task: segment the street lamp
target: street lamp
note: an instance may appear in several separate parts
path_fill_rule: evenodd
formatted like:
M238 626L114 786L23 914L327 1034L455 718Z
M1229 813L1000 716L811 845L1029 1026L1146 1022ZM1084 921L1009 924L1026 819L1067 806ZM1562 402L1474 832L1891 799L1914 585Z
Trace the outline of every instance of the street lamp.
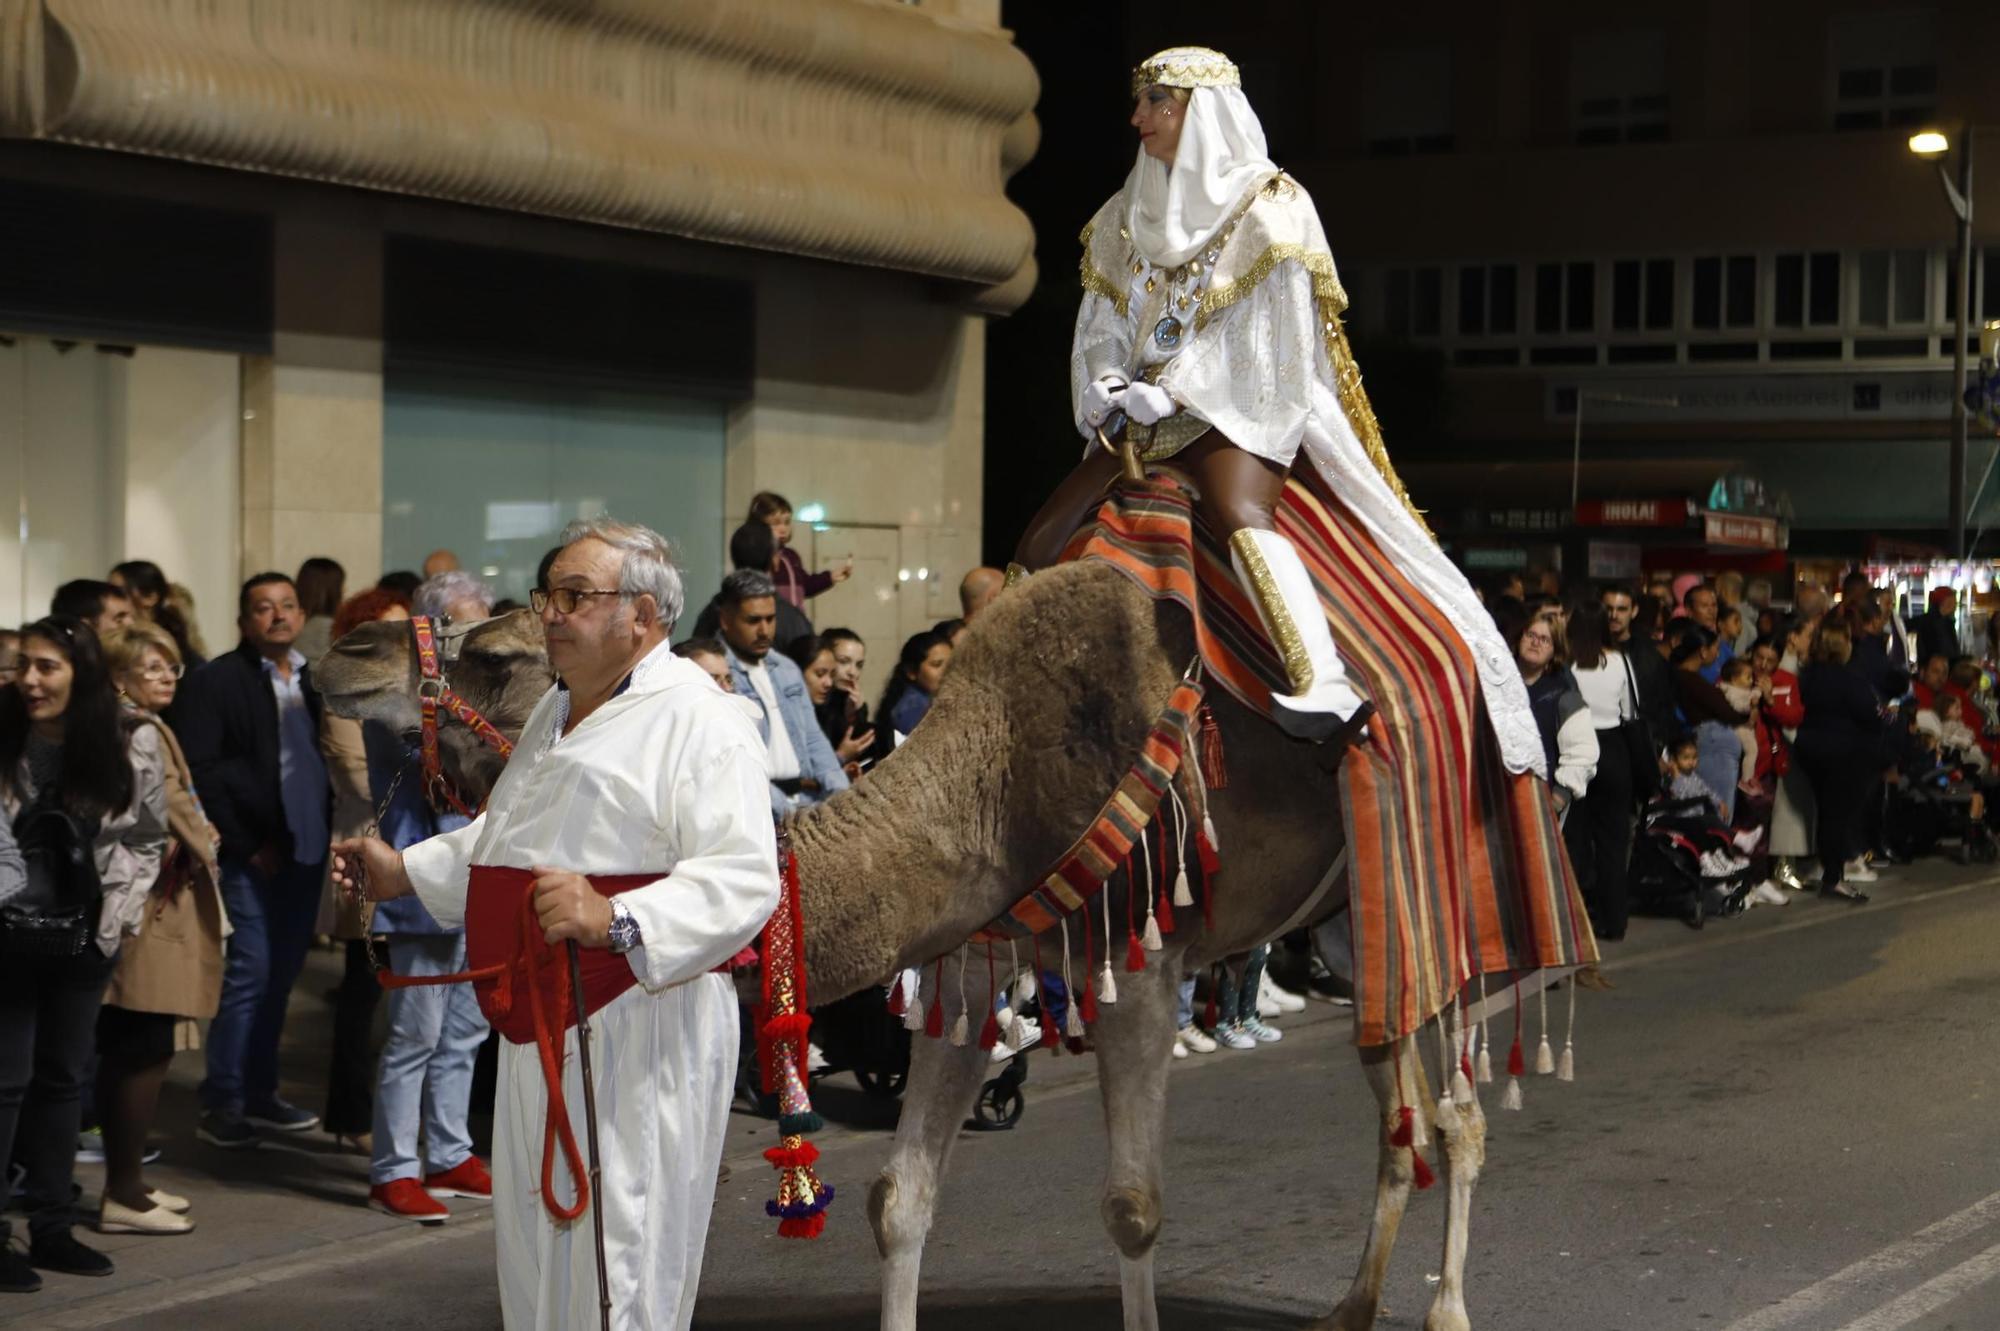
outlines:
M1958 177L1955 184L1942 159L1952 146L1949 137L1939 129L1924 129L1908 138L1909 150L1920 157L1936 160L1939 179L1958 223L1958 261L1956 279L1956 318L1954 352L1953 434L1950 447L1948 487L1950 550L1956 560L1966 557L1966 517L1965 492L1969 415L1965 398L1968 374L1967 346L1970 292L1974 131L1969 123L1962 128L1958 150Z

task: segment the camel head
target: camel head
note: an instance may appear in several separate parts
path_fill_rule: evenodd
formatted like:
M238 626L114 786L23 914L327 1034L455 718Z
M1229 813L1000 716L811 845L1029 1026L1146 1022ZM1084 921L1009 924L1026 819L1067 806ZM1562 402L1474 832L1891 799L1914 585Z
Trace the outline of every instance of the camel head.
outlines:
M422 725L418 695L419 669L414 635L407 621L382 621L362 625L343 637L313 667L313 681L332 713L358 720L379 722L401 733L414 734ZM473 623L462 632L455 661L443 667L450 686L509 738L517 738L537 700L553 682L539 620L529 611L523 610ZM505 762L460 723L443 716L438 729L445 773L469 804L483 800L502 770Z

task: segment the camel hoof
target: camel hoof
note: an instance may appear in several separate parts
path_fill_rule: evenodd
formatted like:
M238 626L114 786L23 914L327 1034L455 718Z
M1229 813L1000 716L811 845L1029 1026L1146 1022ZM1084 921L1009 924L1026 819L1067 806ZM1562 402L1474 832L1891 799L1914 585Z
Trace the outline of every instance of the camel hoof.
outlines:
M1135 1262L1143 1258L1152 1248L1158 1236L1161 1215L1157 1202L1135 1190L1123 1187L1111 1189L1101 1202L1101 1216L1107 1232L1123 1256Z
M1424 1331L1471 1331L1470 1319L1462 1309L1434 1307L1430 1311L1424 1324Z
M1308 1331L1372 1331L1378 1314L1376 1307L1348 1302L1344 1300L1329 1317L1313 1323Z

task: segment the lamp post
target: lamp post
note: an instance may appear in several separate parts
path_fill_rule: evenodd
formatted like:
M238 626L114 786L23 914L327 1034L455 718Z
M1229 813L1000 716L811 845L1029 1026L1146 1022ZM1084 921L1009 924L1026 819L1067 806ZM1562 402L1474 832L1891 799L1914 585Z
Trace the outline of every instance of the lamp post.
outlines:
M1954 353L1953 430L1949 453L1948 499L1949 509L1949 551L1956 560L1966 556L1966 512L1965 493L1968 446L1969 412L1965 398L1968 375L1967 346L1971 284L1973 201L1973 126L1964 125L1958 145L1958 177L1955 184L1943 161L1937 160L1938 177L1958 223L1958 251ZM1945 133L1931 128L1912 135L1908 142L1911 152L1928 159L1942 159L1952 145Z

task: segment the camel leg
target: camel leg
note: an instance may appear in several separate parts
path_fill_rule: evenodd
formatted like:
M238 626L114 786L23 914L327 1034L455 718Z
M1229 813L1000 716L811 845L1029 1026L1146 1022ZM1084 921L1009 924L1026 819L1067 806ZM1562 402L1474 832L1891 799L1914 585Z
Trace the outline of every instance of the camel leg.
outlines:
M1096 1048L1110 1159L1100 1207L1101 1220L1119 1252L1124 1331L1159 1331L1154 1294L1153 1257L1163 1215L1162 1171L1165 1140L1165 1093L1172 1046L1180 966L1173 954L1152 954L1145 972L1117 972L1118 1002L1098 1005L1098 1018L1090 1033Z
M1414 1039L1406 1038L1395 1045L1362 1048L1361 1062L1378 1102L1378 1182L1374 1214L1359 1268L1349 1289L1330 1317L1316 1324L1314 1331L1369 1331L1375 1324L1389 1261L1408 1202L1413 1178L1410 1150L1390 1144L1401 1105L1408 1104L1428 1123L1425 1077Z
M991 1067L991 1055L974 1040L961 1049L942 1039L931 1039L918 1032L913 1041L912 1060L891 1158L870 1189L867 1209L883 1264L881 1331L915 1331L922 1249L935 1213L939 1184L958 1134ZM945 1003L947 1030L956 1014L956 971L948 975ZM983 976L977 992L984 996ZM929 1003L928 988L920 1000Z
M1425 1331L1469 1331L1470 1324L1464 1298L1464 1273L1472 1195L1485 1159L1486 1120L1475 1096L1471 1104L1443 1117L1438 1129L1441 1146L1439 1156L1448 1193L1442 1271L1439 1286L1424 1326Z

